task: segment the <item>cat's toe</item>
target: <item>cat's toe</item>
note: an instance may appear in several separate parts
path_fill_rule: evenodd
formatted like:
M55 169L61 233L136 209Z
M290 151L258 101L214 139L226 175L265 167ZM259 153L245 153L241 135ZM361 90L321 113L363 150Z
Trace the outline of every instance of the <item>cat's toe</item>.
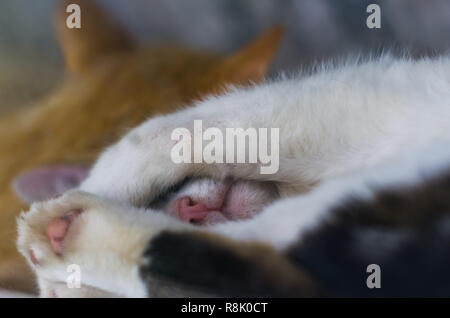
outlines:
M32 250L30 250L29 253L29 258L32 264L34 265L38 265L39 263L36 256L35 255L34 251Z

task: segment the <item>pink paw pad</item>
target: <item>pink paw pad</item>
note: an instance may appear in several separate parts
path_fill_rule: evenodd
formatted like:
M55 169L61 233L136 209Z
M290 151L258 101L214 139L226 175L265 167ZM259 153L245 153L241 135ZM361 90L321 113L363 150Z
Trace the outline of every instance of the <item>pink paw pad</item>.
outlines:
M80 210L73 210L60 217L55 219L48 224L46 230L47 235L50 240L50 244L53 251L58 255L62 255L63 247L64 240L67 234L71 224L73 221L81 212Z
M31 262L35 265L38 265L39 263L35 255L33 250L31 250L29 251L30 257Z

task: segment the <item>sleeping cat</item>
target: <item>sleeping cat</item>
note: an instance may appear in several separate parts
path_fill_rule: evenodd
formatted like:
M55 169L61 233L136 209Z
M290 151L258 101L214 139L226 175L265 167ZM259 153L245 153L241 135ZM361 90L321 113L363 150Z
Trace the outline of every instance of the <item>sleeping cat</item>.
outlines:
M35 204L19 218L19 249L37 274L42 296L116 296L141 297L209 295L228 296L449 296L448 270L450 234L450 57L415 60L385 56L363 62L348 62L335 66L325 65L314 72L289 79L284 78L247 88L238 88L220 96L211 97L175 114L150 119L128 133L116 144L106 149L78 189L55 199ZM202 119L204 127L230 128L268 127L279 128L279 170L274 174L260 174L261 163L181 163L175 164L170 157L172 147L180 140L171 140L171 132L180 126L192 131L194 120ZM82 272L82 289L71 289L66 286L67 268L71 264L79 265ZM371 263L381 267L381 289L368 289L366 270Z
M1 117L0 122L0 288L27 291L35 289L30 271L15 247L15 220L20 211L33 201L46 199L75 186L86 176L89 167L104 147L116 141L123 133L151 116L171 112L205 95L222 91L228 84L243 84L260 81L265 74L278 45L282 32L281 27L274 28L242 50L227 57L223 57L207 52L201 52L178 46L166 46L147 48L138 46L114 20L92 1L86 0L63 0L57 14L56 24L69 75L60 88L49 97L35 105ZM66 6L71 3L78 3L83 11L82 29L67 29L66 24ZM20 195L24 202L20 201L15 192Z

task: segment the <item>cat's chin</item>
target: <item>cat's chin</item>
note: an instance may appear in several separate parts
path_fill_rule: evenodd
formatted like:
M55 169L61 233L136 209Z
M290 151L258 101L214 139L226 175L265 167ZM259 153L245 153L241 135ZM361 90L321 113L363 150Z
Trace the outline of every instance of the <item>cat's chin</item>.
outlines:
M266 182L242 181L228 182L230 181L216 182L202 179L188 184L185 189L181 189L177 196L169 203L165 210L166 213L181 220L195 225L206 226L232 221L249 219L261 212L263 208L274 201L279 197L277 189L274 184Z

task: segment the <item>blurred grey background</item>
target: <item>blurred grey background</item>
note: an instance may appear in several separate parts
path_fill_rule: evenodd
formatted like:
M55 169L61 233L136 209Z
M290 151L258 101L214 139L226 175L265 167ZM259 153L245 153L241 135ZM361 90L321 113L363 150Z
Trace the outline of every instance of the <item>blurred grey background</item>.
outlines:
M287 32L282 46L272 68L272 72L295 71L300 65L316 60L352 53L378 52L386 48L398 51L406 50L414 56L439 54L450 50L450 0L389 0L377 1L355 0L134 0L96 0L119 20L138 41L151 44L160 42L181 43L197 48L227 53L241 47L273 24L280 23L286 26ZM58 0L0 0L0 110L29 102L46 94L59 80L63 71L62 60L52 27L52 16ZM367 7L371 2L381 6L381 29L370 29L366 28Z

